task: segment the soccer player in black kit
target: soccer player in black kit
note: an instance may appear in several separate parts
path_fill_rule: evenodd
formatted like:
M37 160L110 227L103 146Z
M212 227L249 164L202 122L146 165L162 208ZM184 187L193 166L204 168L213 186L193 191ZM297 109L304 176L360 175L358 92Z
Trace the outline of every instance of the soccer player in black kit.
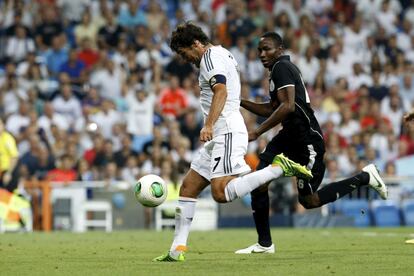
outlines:
M289 55L283 55L284 48L282 39L277 33L268 32L261 37L258 47L259 57L262 63L270 72L269 87L270 101L265 103L257 103L241 99L241 106L253 113L267 118L258 128L249 132L249 141L256 140L259 136L281 123L283 127L280 131L268 144L265 150L260 155L260 162L256 170L262 169L271 164L273 156L281 153L311 170L313 176L311 180L297 178L298 200L306 209L316 208L333 201L351 192L358 187L368 185L377 191L383 200L387 198L387 189L376 168L373 164L368 165L358 174L350 178L329 184L318 190L324 175L325 167L323 159L325 151L325 147L322 132L318 122L310 105L310 99L303 81L300 70L291 62ZM269 199L267 185L264 185L251 192L251 205L258 235L258 243L235 252L239 254L262 253L274 253L275 249L271 237L269 223Z

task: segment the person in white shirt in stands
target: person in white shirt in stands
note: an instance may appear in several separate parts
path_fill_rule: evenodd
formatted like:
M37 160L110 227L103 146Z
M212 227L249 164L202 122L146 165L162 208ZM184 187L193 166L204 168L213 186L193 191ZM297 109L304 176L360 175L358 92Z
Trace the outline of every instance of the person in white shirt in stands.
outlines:
M239 36L236 40L236 45L230 48L230 51L238 62L242 80L243 79L245 79L246 70L247 64L247 51L248 53L247 41L246 37L242 36Z
M398 18L396 13L390 7L390 1L388 0L383 0L381 4L381 8L380 9L376 14L376 20L379 25L384 28L386 32L388 35L393 34L397 31L397 29L396 25L398 21Z
M6 56L10 58L15 62L19 62L25 59L26 55L30 52L34 52L35 50L35 44L32 38L28 37L26 31L26 29L22 26L17 26L15 35L11 37L7 40L6 51Z
M112 130L115 124L120 123L122 122L122 118L120 114L117 110L115 110L113 102L107 99L105 101L104 99L102 106L102 110L95 114L91 115L90 119L97 124L99 130L105 139L111 139L113 135L113 134Z
M369 34L369 30L362 23L362 16L358 15L354 19L351 26L345 28L344 39L344 50L349 52L351 56L352 55L356 55L358 57L354 60L359 60L363 58L364 50L367 38Z
M194 216L197 198L204 188L211 184L211 189L214 200L221 203L230 202L247 194L256 188L272 180L285 175L299 175L308 179L312 177L308 169L281 155L275 156L272 164L259 171L247 174L251 170L243 158L247 151L248 133L240 109L240 92L241 88L238 65L232 54L226 49L220 46L214 46L201 28L191 23L185 23L178 26L172 34L170 45L172 49L188 62L192 63L200 68L199 83L201 89L200 102L204 117L204 125L200 133L200 140L205 143L193 160L181 186L175 220L176 222L174 239L169 252L153 260L158 262L185 261L184 253L187 249L187 240L192 220Z
M373 82L371 76L365 73L361 64L357 62L353 64L352 69L353 67L353 74L349 75L347 79L350 91L355 91L361 87L363 85L367 86L367 87L371 86Z
M127 132L134 136L134 144L139 144L139 147L152 138L153 128L154 106L156 99L155 93L150 93L142 87L137 87L132 93L128 94L127 98L128 102L128 111L126 116Z
M57 96L52 102L53 107L55 111L65 117L71 127L77 119L82 115L82 111L80 103L78 99L73 96L72 87L68 84L64 84L61 88L61 95Z
M60 129L67 131L68 130L70 126L68 120L66 120L65 116L54 111L54 110L53 106L51 102L46 102L44 105L43 110L43 114L39 117L38 124L39 127L44 130L45 133L49 140L53 139L51 131L51 125L55 125Z
M142 87L138 87L127 96L128 104L127 125L127 129L128 133L135 135L152 135L153 125L153 121L154 105L156 98L154 94L149 92Z
M117 98L121 95L121 90L122 84L125 79L125 75L123 71L119 66L115 65L114 61L108 58L104 62L104 67L97 71L92 74L90 81L91 85L99 88L100 95L104 98L111 99L113 100Z
M313 85L320 68L319 60L315 57L314 52L314 47L309 45L307 49L304 56L301 55L298 60L298 66L301 72L302 72L302 76L305 83L309 85Z
M22 128L30 125L30 108L29 104L25 101L20 101L19 103L18 112L11 114L7 119L5 126L6 130L11 133L14 137L18 136Z

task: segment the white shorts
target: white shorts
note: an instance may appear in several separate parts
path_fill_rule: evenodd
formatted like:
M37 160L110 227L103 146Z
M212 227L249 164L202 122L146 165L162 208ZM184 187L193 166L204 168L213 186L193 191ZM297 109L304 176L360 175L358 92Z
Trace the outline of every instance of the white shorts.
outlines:
M204 144L204 145L200 150L196 158L191 162L191 168L209 181L214 178L225 176L244 174L250 172L251 168L246 163L244 157L247 153L248 137L247 133L226 133L228 134L219 135L215 137L210 141Z

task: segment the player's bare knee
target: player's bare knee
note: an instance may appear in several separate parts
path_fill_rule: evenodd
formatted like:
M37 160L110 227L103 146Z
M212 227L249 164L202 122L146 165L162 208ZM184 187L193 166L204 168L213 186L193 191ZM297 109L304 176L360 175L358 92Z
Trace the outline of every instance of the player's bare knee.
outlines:
M227 202L225 195L225 188L227 184L227 180L223 178L216 178L218 179L213 179L211 183L211 189L212 195L214 200L219 203L223 203Z
M213 199L217 202L219 203L223 203L227 201L226 200L224 190L221 185L219 185L215 184L217 185L212 185L212 191L211 189Z
M225 196L224 191L214 191L216 192L212 192L213 199L217 202L220 203L225 203L227 202Z

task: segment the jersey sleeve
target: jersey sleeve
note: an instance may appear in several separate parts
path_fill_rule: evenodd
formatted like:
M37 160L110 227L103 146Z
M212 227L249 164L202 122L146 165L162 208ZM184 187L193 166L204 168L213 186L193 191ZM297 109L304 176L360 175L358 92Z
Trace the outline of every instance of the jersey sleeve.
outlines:
M210 83L210 81L214 76L218 75L222 75L226 77L227 73L226 72L226 68L224 60L219 54L214 51L210 49L208 49L200 63L200 72L202 76L206 81Z
M295 86L295 83L293 74L291 70L285 64L281 63L276 65L277 66L274 71L273 69L272 75L272 79L274 83L275 87L275 91L291 86Z

